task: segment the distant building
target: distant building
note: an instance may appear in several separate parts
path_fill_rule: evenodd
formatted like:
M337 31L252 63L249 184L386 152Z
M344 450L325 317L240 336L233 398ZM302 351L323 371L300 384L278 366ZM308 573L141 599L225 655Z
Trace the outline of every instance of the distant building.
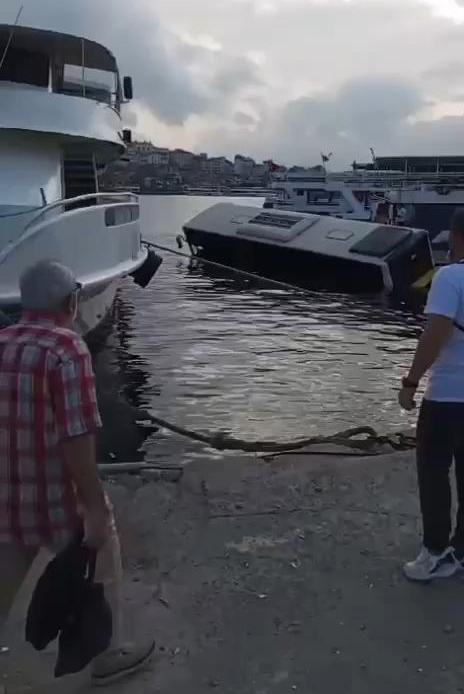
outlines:
M129 156L144 156L148 154L153 150L154 146L151 142L145 141L141 142L135 141L128 145L128 152Z
M203 171L204 164L207 160L209 156L205 153L200 153L202 154L195 154L193 158L192 165L192 169L199 171Z
M202 170L211 176L232 176L234 172L234 167L233 163L226 158L227 157L214 157L202 162Z
M180 169L188 169L192 167L195 157L194 153L180 149L176 149L170 153L170 161L171 165Z
M169 150L165 148L160 148L155 146L150 142L134 142L128 146L127 155L129 162L138 165L145 165L164 166L169 163Z
M205 152L197 154L178 148L174 150L156 146L150 141L134 141L127 146L127 151L122 159L106 168L105 172L100 175L103 185L108 188L138 185L144 190L176 190L186 186L195 187L210 186L216 183L218 187L237 186L266 186L272 180L278 178L280 172L285 172L286 168L275 163L270 159L259 165L253 158L237 154L232 162L226 156L210 157Z
M249 178L252 174L254 168L256 164L254 160L249 157L245 157L241 155L236 155L234 161L234 173L238 176L245 179Z
M155 147L150 155L148 155L148 159L149 159L148 163L152 164L157 167L164 167L169 165L170 155L169 149L165 148L159 148Z
M261 179L265 177L269 172L268 168L264 163L262 164L255 164L252 170L251 175L254 179Z

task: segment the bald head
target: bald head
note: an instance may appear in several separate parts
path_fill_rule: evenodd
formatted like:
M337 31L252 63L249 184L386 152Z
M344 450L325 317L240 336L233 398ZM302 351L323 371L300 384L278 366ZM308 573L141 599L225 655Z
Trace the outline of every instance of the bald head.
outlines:
M80 287L71 270L58 262L50 260L43 260L31 266L25 270L20 279L21 302L23 309L28 310L54 312L58 313L62 311L65 303Z

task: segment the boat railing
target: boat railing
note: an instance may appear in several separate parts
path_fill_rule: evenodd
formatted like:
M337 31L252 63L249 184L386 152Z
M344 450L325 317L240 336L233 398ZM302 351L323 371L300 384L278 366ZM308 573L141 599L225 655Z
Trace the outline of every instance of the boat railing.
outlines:
M33 215L24 226L17 225L15 234L11 235L11 228L6 245L0 247L0 266L14 250L26 239L40 234L45 231L48 227L42 224L48 214L56 213L51 220L55 222L65 218L66 214L74 212L83 212L100 211L102 222L106 227L112 227L119 224L115 216L110 214L121 207L130 209L130 213L121 223L135 222L139 218L138 196L129 192L123 193L95 193L57 200L47 205L27 210L28 213ZM3 215L3 219L9 216L19 218L19 214L12 213L11 215Z
M23 235L32 226L37 225L45 217L50 213L62 209L67 212L66 208L87 207L89 202L98 206L110 204L127 203L138 203L138 196L130 192L118 192L116 193L94 193L81 195L73 198L64 198L53 202L41 207L36 208L37 214L32 217L23 229ZM30 213L35 210L29 210Z

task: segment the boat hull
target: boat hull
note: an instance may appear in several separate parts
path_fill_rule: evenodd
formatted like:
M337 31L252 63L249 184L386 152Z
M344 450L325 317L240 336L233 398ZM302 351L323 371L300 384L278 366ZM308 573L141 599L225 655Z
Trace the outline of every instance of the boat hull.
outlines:
M110 314L112 310L116 294L120 283L119 279L98 286L88 293L84 290L82 296L76 321L76 329L84 336L90 336L94 333Z
M110 282L106 282L94 287L90 290L83 289L79 303L78 315L75 322L75 330L85 337L91 336L108 317L111 313L118 288L120 283L119 278ZM13 305L9 304L2 305L0 301L0 310L10 321L15 322L19 319L22 310L19 302Z
M147 286L161 262L141 242L138 204L130 198L116 203L103 197L103 204L81 207L73 203L95 203L97 196L83 196L84 198L62 201L41 211L34 219L21 229L18 235L0 249L0 309L16 318L20 311L20 298L19 279L26 268L39 261L48 258L68 266L82 286L81 301L76 326L81 334L87 335L96 329L111 310L119 282L123 277L130 276L141 286Z
M74 329L88 340L98 339L102 324L106 323L109 316L111 316L116 295L124 275L110 280L88 286L84 283L80 296L78 312ZM152 252L147 252L144 263L138 262L131 275L134 282L143 288L147 286L161 265L162 259ZM19 319L21 311L20 303L2 303L0 298L0 329L4 326L2 322L3 317L13 322Z

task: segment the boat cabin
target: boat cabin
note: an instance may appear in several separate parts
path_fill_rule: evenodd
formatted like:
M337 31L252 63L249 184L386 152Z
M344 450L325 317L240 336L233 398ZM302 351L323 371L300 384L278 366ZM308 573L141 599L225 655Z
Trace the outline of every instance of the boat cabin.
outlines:
M31 28L0 25L0 56L5 55L0 71L0 82L32 87L55 93L81 97L105 103L119 111L123 96L116 60L110 51L98 43L79 37ZM126 80L126 98L131 98L130 80Z
M0 246L1 242L1 216L47 205L54 201L98 193L97 169L120 157L124 150L120 112L121 104L132 97L132 84L129 77L121 81L116 61L112 53L102 45L80 37L46 30L0 24Z

